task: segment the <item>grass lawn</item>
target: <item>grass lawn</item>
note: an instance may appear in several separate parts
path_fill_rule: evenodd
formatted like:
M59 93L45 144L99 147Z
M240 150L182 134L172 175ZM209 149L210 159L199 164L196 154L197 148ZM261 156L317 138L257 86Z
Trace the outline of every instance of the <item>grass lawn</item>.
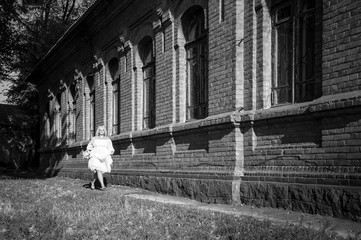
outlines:
M152 202L148 200L139 200L128 197L114 186L104 192L81 187L85 181L67 178L56 177L47 179L0 179L0 239L156 239L281 239L294 240L337 239L336 237L327 235L324 230L315 231L311 229L297 226L277 226L268 221L262 221L249 217L238 217L202 210L188 209L184 207Z

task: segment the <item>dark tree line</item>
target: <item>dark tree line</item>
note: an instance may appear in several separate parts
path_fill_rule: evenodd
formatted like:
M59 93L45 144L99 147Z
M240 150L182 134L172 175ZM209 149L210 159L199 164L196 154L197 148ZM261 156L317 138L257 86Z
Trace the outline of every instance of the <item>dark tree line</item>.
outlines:
M37 97L37 87L31 83L26 81L26 79L34 68L63 34L86 10L96 0L0 0L0 82L10 82L10 88L6 95L8 97L7 102L14 104L25 111L30 118L27 124L23 124L21 128L16 131L7 131L9 142L16 147L25 151L23 139L37 139L38 126Z

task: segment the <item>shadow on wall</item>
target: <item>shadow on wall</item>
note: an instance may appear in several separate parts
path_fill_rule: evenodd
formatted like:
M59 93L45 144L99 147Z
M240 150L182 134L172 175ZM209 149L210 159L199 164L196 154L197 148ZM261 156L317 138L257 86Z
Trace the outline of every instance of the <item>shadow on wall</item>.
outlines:
M38 169L38 174L44 177L50 177L57 176L59 172L63 167L63 161L68 154L72 158L77 156L78 153L74 152L76 150L70 150L70 152L65 151L59 146L64 146L69 143L75 142L74 138L67 139L67 132L68 127L70 126L69 123L65 123L57 130L55 125L50 135L46 136L43 135L41 141L44 144L40 146L39 161L40 165ZM62 123L66 122L66 114L62 118ZM68 135L71 136L75 136L75 133L71 132ZM61 131L61 133L58 132Z
M229 140L225 139L228 135L229 136L234 129L232 126L230 127L223 126L218 128L216 127L211 127L201 128L184 131L178 133L174 133L174 140L177 147L177 151L187 151L202 150L206 152L209 152L210 147L214 147L218 143L222 145L230 143Z
M284 120L274 119L265 121L261 121L256 124L254 130L257 137L258 147L284 146L304 144L308 143L316 146L320 145L322 140L321 129L321 123L319 119L311 120L299 120L295 118L282 119ZM272 128L268 127L272 125Z
M65 152L60 151L56 150L52 150L47 153L45 153L41 154L40 161L40 166L37 173L43 177L52 177L57 176L60 171L63 167L62 159L63 161L65 154Z
M361 115L356 113L361 110L359 107L354 109L343 109L334 111L331 116L326 114L321 117L316 115L308 117L306 116L300 116L284 118L279 118L267 120L262 120L254 124L254 131L256 138L258 148L267 148L294 146L299 147L309 146L321 148L325 141L322 137L335 136L342 134L350 135L347 140L357 139L358 137L357 133L358 128L361 124ZM340 136L339 140L345 140L347 136ZM251 129L247 128L242 130L244 134ZM332 141L338 141L337 138Z

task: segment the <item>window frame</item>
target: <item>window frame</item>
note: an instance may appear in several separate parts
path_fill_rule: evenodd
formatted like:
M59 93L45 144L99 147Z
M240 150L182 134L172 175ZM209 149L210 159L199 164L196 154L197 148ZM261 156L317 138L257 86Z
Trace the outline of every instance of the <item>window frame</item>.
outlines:
M120 100L120 76L113 80L112 83L112 116L112 134L119 134L120 132L120 105L121 107Z
M183 29L186 40L185 46L186 56L186 63L187 81L186 90L187 94L186 109L186 119L189 120L206 118L208 115L208 97L209 93L208 84L208 66L209 62L208 57L208 30L205 26L206 19L202 7L197 8L193 7L186 11L184 20L182 18ZM192 29L200 27L196 33L192 37ZM204 14L196 16L199 19L193 19L197 12L201 12ZM193 28L189 25L194 21ZM195 50L195 54L191 51Z
M71 134L70 139L72 142L76 142L77 132L77 116L76 118L77 110L77 105L76 107L77 101L77 93L76 86L77 85L73 84L69 87L70 97L69 107L70 107L69 111L70 117L69 121L71 121L71 127L70 132Z
M315 47L318 42L323 40L318 30L316 21L319 7L316 2L314 6L308 9L304 9L305 4L309 3L308 0L289 0L287 1L280 1L272 6L272 12L271 10L272 21L272 71L271 102L272 106L276 106L299 103L313 100L321 96L321 76L317 76L317 73L320 72L321 66L315 62L316 57L321 55L321 50ZM288 22L290 22L291 34L285 34L286 38L290 38L290 48L283 47L291 52L287 62L286 56L280 57L279 41L279 37L281 30L277 30ZM312 23L313 29L311 37L304 37L306 33L302 24L304 16L308 17L311 16L314 20ZM288 77L282 82L279 78L282 72L278 69L288 69L285 65L279 64L279 59L288 63L289 70ZM290 16L286 18L278 19L280 11L286 9L286 7L290 7ZM302 69L307 69L312 68L312 78L304 79ZM304 50L310 42L312 38L310 50ZM308 61L301 61L306 57ZM285 81L289 84L282 85ZM306 54L311 52L314 54ZM284 71L283 75L287 75Z
M149 36L145 36L139 43L139 54L142 64L142 83L143 87L142 120L142 129L150 129L155 128L156 124L156 71L154 51L154 39Z
M44 145L47 146L49 146L49 143L51 140L52 125L53 121L51 111L50 102L49 100L46 102L44 115L45 117L45 121L44 126L45 130L45 141Z
M62 141L62 94L60 91L57 95L56 93L54 109L55 115L54 114L55 119L55 123L56 139L56 145L60 145Z
M95 90L91 90L89 94L90 108L90 122L89 120L90 130L91 136L95 136Z
M120 90L120 80L121 76L120 71L120 60L117 56L113 56L108 62L108 73L110 73L106 76L109 77L111 81L111 125L112 129L111 130L111 134L114 135L120 134L120 124L121 126L120 117L120 107L121 107L120 103L121 99Z
M152 61L142 67L143 79L143 128L146 129L150 129L155 127L155 114L156 116L155 109L155 93L156 95L155 86L155 61L153 58ZM149 68L150 72L152 73L146 76L145 74ZM147 88L148 85L148 90Z
M95 87L95 79L94 74L91 74L87 76L87 81L89 89L89 122L88 124L90 132L90 138L95 135L96 113L95 109L96 107L95 103L96 98Z

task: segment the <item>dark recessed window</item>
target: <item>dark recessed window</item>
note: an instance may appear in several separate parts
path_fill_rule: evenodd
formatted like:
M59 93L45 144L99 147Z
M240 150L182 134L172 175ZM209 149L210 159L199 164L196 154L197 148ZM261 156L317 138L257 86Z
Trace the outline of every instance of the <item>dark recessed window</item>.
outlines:
M319 14L321 4L317 1L309 0L289 0L272 7L272 18L273 22L272 35L272 105L302 102L309 101L321 96L321 28Z
M139 46L139 54L143 64L142 70L143 74L143 129L151 128L155 128L155 122L156 116L155 112L156 104L155 99L156 101L155 80L155 60L153 52L153 41L151 37L147 36L140 41Z
M205 27L205 18L203 9L198 6L188 9L182 18L183 29L186 40L186 46L185 44L187 63L187 119L200 119L208 116L208 43L207 30Z
M120 85L119 64L119 60L116 58L112 58L109 62L108 66L110 75L112 82L112 133L115 134L119 134L120 132Z

